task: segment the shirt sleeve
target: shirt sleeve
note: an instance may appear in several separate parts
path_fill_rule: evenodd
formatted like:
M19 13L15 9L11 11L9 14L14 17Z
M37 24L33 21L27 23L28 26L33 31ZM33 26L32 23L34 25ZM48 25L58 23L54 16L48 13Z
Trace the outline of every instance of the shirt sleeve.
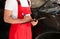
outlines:
M5 9L9 10L13 10L14 4L15 3L14 0L6 0L5 5Z

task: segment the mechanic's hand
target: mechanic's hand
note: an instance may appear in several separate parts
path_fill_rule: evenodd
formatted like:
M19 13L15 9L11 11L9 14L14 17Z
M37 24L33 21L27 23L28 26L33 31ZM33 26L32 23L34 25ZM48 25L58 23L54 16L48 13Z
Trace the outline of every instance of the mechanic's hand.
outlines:
M35 20L31 21L31 23L33 26L37 25L38 21L39 20L33 21Z

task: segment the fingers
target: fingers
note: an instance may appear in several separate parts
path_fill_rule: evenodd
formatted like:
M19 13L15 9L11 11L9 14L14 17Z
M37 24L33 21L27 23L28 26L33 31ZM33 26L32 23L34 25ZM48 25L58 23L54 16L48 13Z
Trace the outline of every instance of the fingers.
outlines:
M31 23L33 26L37 25L38 21L37 19L36 21L32 21Z

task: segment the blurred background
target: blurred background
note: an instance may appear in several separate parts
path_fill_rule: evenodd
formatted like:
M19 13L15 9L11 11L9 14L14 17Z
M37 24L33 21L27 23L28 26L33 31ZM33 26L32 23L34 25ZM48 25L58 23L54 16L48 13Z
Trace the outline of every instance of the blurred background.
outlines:
M35 1L33 0L32 1L32 8L31 8L33 13L35 13L35 14L38 13L39 15L37 16L41 16L36 18L46 17L46 19L42 18L44 19L39 20L38 24L34 27L32 27L32 29L33 39L37 38L37 37L43 33L48 32L56 32L60 32L60 5L60 0L56 1L58 0L44 0L41 2L41 0L37 0ZM8 37L9 35L8 32L9 34L10 24L4 22L3 18L4 16L4 12L5 0L0 0L0 39L8 39L10 37ZM37 1L40 1L39 4ZM37 2L37 4L33 4L36 3ZM59 37L60 35L60 33L59 33ZM45 35L46 34L42 35L45 36ZM32 15L34 16L34 14ZM38 5L39 5L39 6L38 7ZM54 34L53 33L53 35L54 35Z
M5 0L0 0L0 39L8 39L8 33L10 25L10 24L5 23L3 19L4 15L4 10Z

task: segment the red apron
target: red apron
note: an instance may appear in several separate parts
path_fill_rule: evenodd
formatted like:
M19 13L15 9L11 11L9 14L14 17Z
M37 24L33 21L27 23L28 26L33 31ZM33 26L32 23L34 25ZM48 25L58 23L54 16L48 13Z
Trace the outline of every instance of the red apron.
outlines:
M32 39L32 35L31 28L31 23L29 21L28 23L20 24L11 24L11 26L9 34L9 39ZM31 14L30 8L28 7L20 7L22 6L18 4L18 18L23 19L24 17L22 14L23 11L23 14Z

